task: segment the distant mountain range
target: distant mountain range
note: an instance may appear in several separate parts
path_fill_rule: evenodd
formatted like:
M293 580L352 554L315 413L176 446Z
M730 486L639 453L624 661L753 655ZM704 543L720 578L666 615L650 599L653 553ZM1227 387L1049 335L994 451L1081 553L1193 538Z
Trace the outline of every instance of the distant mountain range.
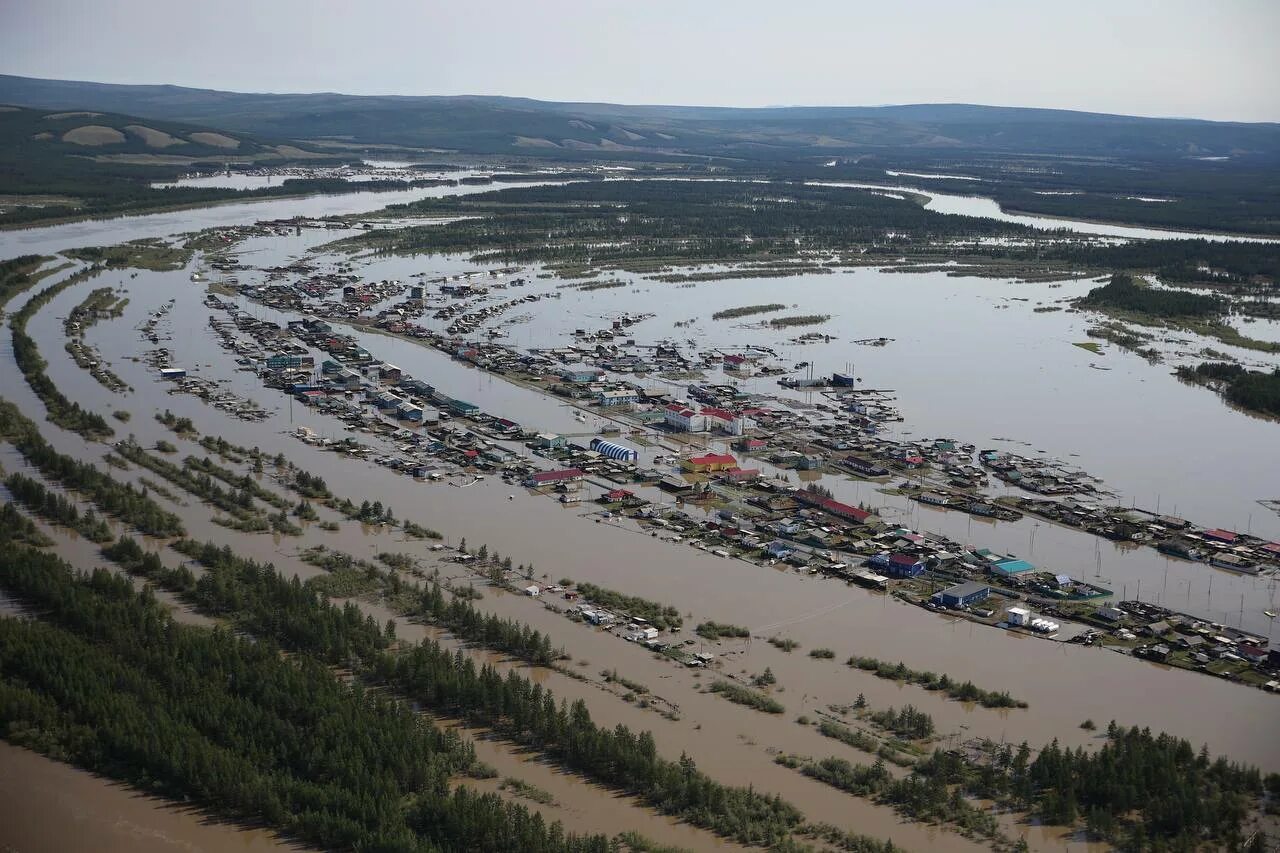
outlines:
M1227 158L1257 166L1280 161L1280 125L1144 118L1068 111L955 104L929 104L874 107L786 107L753 109L554 102L487 96L361 96L337 94L246 94L164 85L123 85L38 79L0 75L0 103L56 110L94 110L215 127L228 132L314 142L336 152L347 146L393 145L463 153L583 159L723 157L751 161L802 161L894 152L928 158L981 155L1098 158L1145 161Z

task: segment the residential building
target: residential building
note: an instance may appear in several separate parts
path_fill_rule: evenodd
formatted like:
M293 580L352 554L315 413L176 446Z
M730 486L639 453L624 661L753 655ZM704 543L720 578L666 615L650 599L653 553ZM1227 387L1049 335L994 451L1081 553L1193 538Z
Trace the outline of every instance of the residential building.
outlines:
M544 486L566 484L581 481L584 475L583 471L577 468L569 468L535 472L526 479L524 484L528 487L535 488Z
M953 609L957 609L970 606L989 597L991 591L989 586L975 581L969 581L953 586L934 595L934 600L946 607Z
M684 470L699 473L718 471L738 467L735 457L729 454L706 454L702 456L688 458L681 461L681 466Z

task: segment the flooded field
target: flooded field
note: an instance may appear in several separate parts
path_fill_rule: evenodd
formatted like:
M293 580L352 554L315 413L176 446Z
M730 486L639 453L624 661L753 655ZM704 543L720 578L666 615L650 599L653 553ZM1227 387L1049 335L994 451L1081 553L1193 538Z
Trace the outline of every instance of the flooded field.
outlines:
M202 434L284 455L353 501L374 500L443 533L447 545L466 539L535 566L541 584L570 577L672 605L687 618L680 638L716 656L711 673L680 666L606 631L565 619L561 601L505 593L400 532L341 519L336 533L306 523L302 537L230 534L210 521L211 509L190 496L172 506L196 539L232 540L238 552L307 578L320 572L297 559L302 550L318 543L368 560L381 551L399 552L483 591L477 608L528 622L566 650L579 679L490 657L494 666L522 669L565 699L583 698L599 723L652 730L662 755L688 754L719 781L749 781L799 804L811 820L826 820L915 849L978 850L980 845L934 827L905 824L887 808L849 797L773 762L778 753L874 760L795 721L865 697L873 709L911 703L933 715L943 740L1096 746L1101 736L1079 727L1085 719L1152 727L1270 770L1280 769L1280 748L1271 735L1280 699L1255 689L1113 653L976 625L829 579L716 555L652 537L636 526L498 480L424 482L296 440L298 426L334 439L351 434L347 424L266 387L217 345L199 259L181 272L109 271L58 294L27 325L58 388L90 410L133 414L115 429L147 446L162 438L197 456L204 452L153 420L163 409L193 420ZM603 328L622 315L655 314L627 329L638 347L694 339L700 348L768 347L788 363L809 362L816 373L853 372L868 387L888 390L904 420L886 425L889 436L936 436L1066 459L1101 479L1119 502L1279 538L1280 517L1256 502L1279 497L1275 424L1242 415L1144 360L1107 346L1100 355L1080 349L1090 317L1067 311L1034 311L1088 291L1088 280L1051 285L874 270L677 285L622 275L623 287L588 291L560 288L534 267L523 293L552 295L483 324L519 349L564 347L580 327ZM839 499L868 505L896 524L1028 558L1050 570L1101 581L1116 592L1271 636L1276 579L1221 571L1035 520L985 522L881 493L873 482L813 474ZM106 832L103 849L268 849L271 836L210 825L2 743L0 765L26 768L39 783L0 794L11 815L47 809L51 845L36 834L1 840L21 851L75 847L85 833ZM122 241L262 218L356 212L380 204L493 187L468 187L263 202L0 234L0 256ZM608 421L409 340L355 329L360 345L447 393L533 429L586 439ZM476 749L503 775L518 775L551 792L560 805L538 809L579 831L615 831L657 819L635 805L481 738ZM121 286L131 300L120 317L95 324L84 337L132 390L113 394L80 369L63 350L63 320L91 289ZM988 710L849 668L843 661L856 653L946 674L1029 702L1026 710ZM176 364L269 412L262 423L245 422L165 384L138 355L151 348L139 326L172 299L155 331ZM241 282L263 279L263 270L306 259L323 272L351 259L317 251L319 244L354 232L307 231L249 239L238 248ZM356 258L360 279L418 281L487 271L462 257ZM784 713L775 717L732 704L704 689L716 674L746 678L767 668L777 674ZM709 319L717 309L768 301L787 302L787 314L828 313L831 319L809 329L775 329L755 321ZM14 364L11 337L0 335L0 395L42 421L42 408ZM613 668L680 710L669 716L605 688L599 673ZM778 386L776 377L721 376L706 379L807 406L817 395ZM663 821L645 834L692 849L735 849L685 825ZM704 643L689 628L707 618L748 627L751 639ZM108 449L49 426L46 436L59 450L97 461ZM1035 849L1084 850L1088 845L1053 831L1017 826ZM66 533L56 547L81 567L101 562L93 546ZM282 325L299 317L226 294L235 308ZM643 463L670 452L669 436L641 446ZM649 377L643 383L678 394L686 382ZM763 641L772 635L801 644L789 654ZM1171 360L1202 343L1167 343ZM648 486L641 493L663 506L674 499ZM808 330L831 335L829 340L793 343ZM21 470L21 460L6 448L5 470ZM424 637L422 626L404 625L401 637ZM833 649L833 660L808 657L816 648ZM141 483L137 468L112 475ZM380 620L396 615L362 601ZM725 450L729 439L717 436L705 446ZM499 444L526 457L522 443Z

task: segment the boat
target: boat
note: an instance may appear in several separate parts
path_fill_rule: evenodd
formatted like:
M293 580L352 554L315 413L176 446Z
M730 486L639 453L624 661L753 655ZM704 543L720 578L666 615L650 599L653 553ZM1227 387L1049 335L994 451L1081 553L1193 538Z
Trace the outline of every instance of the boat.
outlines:
M1276 618L1277 615L1275 611L1269 610L1264 610L1264 614L1269 618Z

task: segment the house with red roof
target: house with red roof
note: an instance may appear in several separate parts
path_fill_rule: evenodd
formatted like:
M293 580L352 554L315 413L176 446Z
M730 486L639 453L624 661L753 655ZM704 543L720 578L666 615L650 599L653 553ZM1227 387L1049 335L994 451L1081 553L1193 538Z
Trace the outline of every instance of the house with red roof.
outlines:
M793 496L798 502L818 508L834 516L859 523L867 523L873 514L863 509L828 498L816 493L802 489L795 492Z
M688 458L681 461L681 466L684 470L692 472L703 472L720 471L737 467L737 462L734 456L727 454L706 454L702 456Z

